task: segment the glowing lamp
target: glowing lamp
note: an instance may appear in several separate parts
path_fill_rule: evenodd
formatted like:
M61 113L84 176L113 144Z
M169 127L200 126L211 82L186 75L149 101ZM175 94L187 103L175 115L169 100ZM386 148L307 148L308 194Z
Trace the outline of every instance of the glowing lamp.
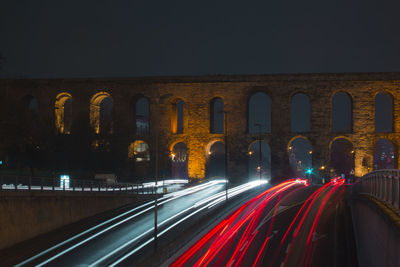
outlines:
M70 186L70 176L68 175L62 174L64 175L60 175L60 187L62 188L66 187L64 188L69 188Z
M312 174L312 170L314 169L309 168L311 169L307 169L305 173L308 174Z

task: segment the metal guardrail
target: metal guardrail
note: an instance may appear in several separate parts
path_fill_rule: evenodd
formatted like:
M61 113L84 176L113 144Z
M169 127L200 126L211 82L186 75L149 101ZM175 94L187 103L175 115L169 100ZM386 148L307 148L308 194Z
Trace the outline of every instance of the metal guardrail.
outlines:
M72 192L95 192L118 193L150 194L155 194L155 186L148 186L141 184L119 183L112 183L112 184L100 181L90 180L70 179L69 186L65 183L60 182L59 178L29 177L27 176L0 175L0 191L54 191L61 192L59 191Z
M361 193L368 194L384 202L391 207L400 214L400 177L400 170L396 169L392 170L379 170L371 172L365 175L360 179L361 185Z

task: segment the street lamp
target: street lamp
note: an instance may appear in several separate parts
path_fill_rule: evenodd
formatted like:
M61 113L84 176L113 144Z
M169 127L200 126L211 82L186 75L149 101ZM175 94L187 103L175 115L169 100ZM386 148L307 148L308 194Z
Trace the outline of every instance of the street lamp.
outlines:
M228 199L228 137L228 133L227 122L228 112L224 110L221 110L216 113L220 114L224 114L224 129L225 137L224 135L225 147L225 176L226 184L225 188L226 194L226 202Z
M259 131L258 130L259 134L259 178L260 182L259 184L261 187L262 173L262 156L261 139L261 124L257 123L254 125L257 126Z
M159 159L158 150L159 128L160 123L158 123L158 125L155 123L155 154L155 198L154 219L154 251L158 250L157 249L157 218L158 198L157 189L159 174ZM163 100L164 100L172 96L172 94L165 94L156 98L154 104L156 104L156 116L153 116L158 118L160 115L160 104L162 104Z

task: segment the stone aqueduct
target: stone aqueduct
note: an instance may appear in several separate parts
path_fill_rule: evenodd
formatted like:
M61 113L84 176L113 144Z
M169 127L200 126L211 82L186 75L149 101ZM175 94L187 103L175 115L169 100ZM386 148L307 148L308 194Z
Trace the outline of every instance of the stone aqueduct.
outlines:
M82 124L90 125L93 132L91 139L95 140L100 131L101 118L98 113L102 99L110 96L113 102L111 134L119 137L120 154L128 155L128 147L135 140L143 140L149 144L152 160L155 153L155 132L159 129L159 141L160 169L169 167L171 148L178 142L184 142L188 149L188 172L190 178L204 178L209 144L217 140L224 142L225 133L210 133L210 101L216 98L222 99L227 116L228 164L228 176L234 181L248 176L247 159L250 144L259 138L259 133L248 133L248 103L251 95L258 92L265 92L271 98L271 132L260 135L271 147L271 173L273 177L285 176L288 168L288 144L295 138L300 136L309 140L312 145L313 167L317 168L330 162L330 146L336 138L345 138L352 142L354 149L355 174L359 177L373 169L373 155L375 142L382 137L393 143L395 150L395 166L398 162L397 149L400 139L400 73L357 73L353 74L308 74L286 75L214 76L183 77L114 78L28 79L0 79L1 134L0 151L4 151L7 144L14 141L13 133L8 125L23 124L27 121L19 115L23 100L27 96L34 96L38 102L38 117L44 118L48 125L45 135L75 134L64 129L63 105L67 99L72 99L72 119ZM337 92L346 92L352 99L352 128L350 132L332 132L331 122L332 98ZM309 132L290 132L290 109L291 97L297 93L303 93L309 96L311 107L311 128ZM393 100L393 132L377 133L374 129L374 98L380 91L389 94ZM134 124L132 109L137 99L144 95L150 102L150 129L148 135L138 135ZM183 132L178 132L176 124L176 104L179 99L184 101ZM170 96L163 101L158 101L160 96ZM154 170L154 161L150 161L150 168Z

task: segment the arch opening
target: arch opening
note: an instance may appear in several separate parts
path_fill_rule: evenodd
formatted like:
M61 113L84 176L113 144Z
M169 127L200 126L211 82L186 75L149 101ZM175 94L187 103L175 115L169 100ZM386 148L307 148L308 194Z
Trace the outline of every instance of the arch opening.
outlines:
M171 122L172 133L177 134L182 134L184 130L184 101L180 99L178 99L173 105L172 115Z
M136 101L135 106L135 118L136 134L139 135L145 135L149 134L149 114L150 116L149 107L149 102L147 98L145 97L141 97Z
M150 154L149 145L145 142L141 140L136 140L136 141L130 144L128 150L128 157L129 159L133 159L137 162L146 162L150 161Z
M297 177L307 177L307 170L312 170L312 146L310 142L304 138L300 137L291 141L288 148L289 158L289 164L291 168L293 174Z
M265 93L261 92L257 92L250 97L248 104L248 133L271 133L271 100L269 96Z
M23 108L25 112L30 113L36 115L39 111L39 102L37 98L31 95L27 95L22 98L22 100Z
M394 146L392 142L386 139L380 139L375 143L373 162L373 166L374 170L385 169L394 169L396 164L395 163L395 151Z
M344 92L337 92L332 98L332 132L352 132L352 99L350 95Z
M179 142L173 146L171 156L171 163L172 161L171 172L172 178L181 179L188 179L188 150L186 144L182 142Z
M211 101L210 106L210 133L215 133L220 134L224 133L224 103L222 99L220 98L215 98Z
M56 122L55 120L57 132L63 134L69 134L71 133L72 121L72 96L68 93L61 93L56 97L55 106L55 116Z
M110 95L106 92L99 92L92 97L90 104L90 123L96 134L110 134L113 132L112 109L113 111L113 101Z
M330 155L330 167L331 165L330 174L331 178L334 177L343 175L348 176L354 173L354 164L355 152L352 143L348 140L344 138L338 138L332 142L331 146Z
M271 179L271 150L269 144L265 141L261 140L257 140L250 145L248 153L248 172L250 180L262 179Z
M291 97L291 131L294 132L309 132L311 128L311 119L310 121L311 107L310 100L309 96L303 93L297 93Z
M206 177L211 178L225 178L226 176L226 169L225 160L226 162L225 153L225 146L224 142L216 141L210 147L209 151L208 151L206 167Z
M385 133L392 132L393 130L393 102L392 98L389 94L381 92L381 93L377 94L375 98L375 132L381 132Z

